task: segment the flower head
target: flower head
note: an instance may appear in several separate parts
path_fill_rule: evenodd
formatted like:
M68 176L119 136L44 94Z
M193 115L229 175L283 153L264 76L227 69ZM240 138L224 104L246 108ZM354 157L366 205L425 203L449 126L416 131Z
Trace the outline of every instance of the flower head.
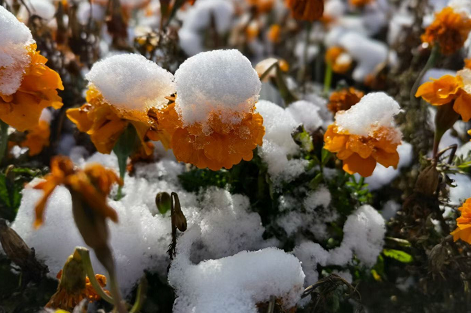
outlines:
M328 109L334 114L340 111L349 109L354 105L359 102L364 95L364 93L352 87L344 88L340 90L333 92L330 97L328 105Z
M417 90L416 97L421 97L426 101L435 106L439 106L450 103L453 103L453 107L454 111L461 115L462 119L467 122L471 119L471 69L466 68L458 72L456 76L449 75L445 75L433 81L422 84Z
M239 52L235 50L219 50L197 54L184 62L175 74L177 85L177 96L174 102L158 112L159 130L171 138L170 146L173 150L177 160L193 164L200 168L209 168L216 171L223 167L229 168L243 160L251 160L253 156L252 150L262 143L264 133L263 120L261 116L255 112L255 104L258 99L261 84L257 74L248 60Z
M468 198L459 209L461 212L461 216L457 220L457 228L451 233L455 242L459 239L471 244L471 198Z
M322 17L324 9L324 0L286 0L286 5L291 11L293 17L297 20L309 21L311 22L319 19Z
M351 69L353 61L351 57L343 48L336 46L327 49L325 57L325 61L332 66L332 70L337 73L341 73L341 74L345 73Z
M337 154L337 158L343 161L343 168L348 174L358 173L364 177L370 176L378 163L386 167L392 166L396 167L399 160L399 156L397 151L397 147L401 142L401 132L394 127L393 116L399 112L399 105L390 97L382 93L371 93L361 99L359 103L353 106L348 111L340 111L335 115L336 122L329 126L324 136L324 148L329 151Z
M271 25L268 31L267 36L268 40L272 42L273 43L279 43L281 38L281 26L278 24L274 24L272 25Z
M44 147L48 147L50 143L50 114L48 110L44 109L39 121L38 125L34 127L34 128L27 132L25 141L21 142L21 146L29 148L29 155L32 156L39 154L43 149Z
M464 61L465 65L464 67L468 69L471 69L471 58L466 59Z
M98 164L90 164L83 170L75 167L71 160L66 157L56 156L51 161L51 173L44 177L44 181L40 182L34 186L34 188L43 190L44 194L35 207L36 217L34 224L37 228L43 223L45 207L48 199L57 186L62 185L68 188L72 195L80 195L82 200L97 214L105 218L109 218L116 223L118 219L116 211L107 204L107 197L111 190L113 183L123 184L120 178L111 170L105 168Z
M87 78L90 82L86 95L87 103L81 107L67 110L67 115L71 121L75 123L79 130L88 134L100 153L110 153L120 136L130 124L134 126L142 144L146 147L145 136L150 134L155 141L160 138L156 130L155 110L168 102L165 97L174 93L173 75L141 56L129 54L130 55L119 55L108 58L94 65ZM149 155L152 150L146 149Z
M431 45L439 44L441 53L446 55L450 55L461 49L471 30L471 19L463 12L457 12L450 6L444 8L441 12L436 13L434 22L427 27L425 32L421 37L422 41Z
M3 7L0 6L0 49L1 58L0 59L0 119L6 123L20 131L32 129L38 124L41 113L44 108L51 106L57 109L62 106L62 101L58 94L56 89L63 89L62 81L57 73L45 65L47 61L36 49L36 45L28 28Z
M375 0L349 0L349 3L353 6L358 7L362 7L367 5L373 2Z
M69 256L62 270L57 275L57 279L59 279L59 285L57 291L46 305L47 308L61 309L68 310L73 310L83 299L87 299L91 302L97 301L101 298L91 284L89 279L86 275L85 268L80 255L76 250L72 255ZM101 287L106 287L106 278L104 275L96 274L95 277Z

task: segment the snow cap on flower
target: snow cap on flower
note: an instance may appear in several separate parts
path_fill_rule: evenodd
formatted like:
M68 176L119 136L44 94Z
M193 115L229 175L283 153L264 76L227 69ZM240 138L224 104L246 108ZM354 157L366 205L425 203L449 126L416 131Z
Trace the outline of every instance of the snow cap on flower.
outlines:
M252 67L250 61L237 50L216 50L198 54L186 60L175 73L176 88L177 92L176 107L184 124L189 125L199 122L205 123L211 112L221 112L221 118L226 123L232 124L240 122L240 115L249 112L254 106L258 99L261 87L261 83L256 72Z
M24 70L28 65L30 61L30 57L26 48L30 45L34 43L31 32L26 26L26 25L18 21L15 16L8 11L2 6L0 6L0 90L0 94L9 95L15 93L20 86L23 76Z
M175 86L173 80L173 75L153 62L148 60L141 55L133 54L125 54L121 55L116 55L105 59L95 64L85 78L97 88L107 102L113 105L116 109L126 111L134 110L141 111L146 111L151 108L158 108L169 102L165 97L169 96L175 92Z
M378 92L376 93L371 93L365 96L355 105L346 111L341 111L336 114L335 119L337 125L340 131L347 131L350 135L368 136L380 127L394 128L394 116L401 112L399 104L391 97L382 92ZM401 137L400 133L396 133L396 141L400 141Z

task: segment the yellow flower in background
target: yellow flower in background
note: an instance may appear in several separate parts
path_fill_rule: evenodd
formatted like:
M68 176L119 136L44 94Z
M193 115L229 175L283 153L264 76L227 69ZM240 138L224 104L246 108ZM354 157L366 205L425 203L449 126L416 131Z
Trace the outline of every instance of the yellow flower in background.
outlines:
M52 107L56 109L62 107L62 101L58 94L56 89L63 90L64 88L59 74L46 66L47 59L39 54L36 48L36 44L31 44L26 48L30 61L29 65L25 68L20 87L12 94L8 95L0 93L0 119L11 126L20 131L30 130L38 125L40 116L43 109L47 107ZM0 66L0 79L3 70Z
M70 310L73 310L82 300L86 299L90 302L99 301L101 298L91 284L89 279L86 275L84 266L80 255L76 250L74 254L70 255L64 265L62 270L57 275L57 279L59 279L59 283L57 291L46 305L47 308ZM106 287L106 278L104 275L96 274L95 277L101 287ZM105 293L109 293L106 289Z
M417 89L416 97L421 97L426 101L435 106L445 105L443 104L453 103L453 110L461 115L462 119L466 122L471 119L471 69L466 68L458 72L456 76L449 75L445 75L438 79L423 84Z
M446 55L450 55L462 48L471 30L471 19L463 12L457 12L452 8L447 6L441 11L435 14L435 19L432 24L427 27L425 33L421 36L422 42L432 45L439 44L441 53Z
M345 88L340 90L333 92L329 98L329 102L327 106L330 111L334 114L338 112L338 111L347 110L360 101L364 94L363 92L358 90L353 87Z
M461 216L457 220L457 227L451 234L455 242L459 239L471 244L471 198L468 198L458 210L461 212Z
M122 184L121 179L116 175L114 171L105 168L99 164L88 164L86 168L82 170L75 167L73 163L68 157L56 156L51 161L51 172L40 182L34 186L34 189L39 189L44 191L43 195L36 205L35 210L36 217L33 225L37 228L43 224L44 218L44 213L47 201L57 186L62 185L68 188L72 195L80 195L82 200L86 202L93 211L104 218L109 218L116 223L118 220L117 212L107 204L107 198L114 183Z
M330 48L326 51L325 58L326 63L331 64L333 72L343 74L347 72L351 69L353 61L351 57L343 48L336 46Z
M29 148L29 155L32 156L39 154L43 149L44 147L48 147L50 143L50 126L48 122L41 119L36 127L35 127L27 133L26 138L21 144L21 147L25 147Z
M464 60L465 64L465 66L463 67L470 69L471 69L471 58L466 59Z
M263 124L263 119L259 113L254 112L254 109L244 115L240 122L235 124L231 124L225 123L217 112L213 112L204 126L202 123L197 123L187 126L183 123L175 108L175 103L172 103L158 113L159 128L168 134L171 139L170 147L171 147L177 160L192 164L199 168L208 168L215 171L224 168L229 169L234 165L240 163L242 159L249 162L253 157L253 151L258 145L262 145L263 138L265 131Z
M281 39L281 26L278 24L275 24L271 25L268 31L267 36L268 40L273 43L279 43Z

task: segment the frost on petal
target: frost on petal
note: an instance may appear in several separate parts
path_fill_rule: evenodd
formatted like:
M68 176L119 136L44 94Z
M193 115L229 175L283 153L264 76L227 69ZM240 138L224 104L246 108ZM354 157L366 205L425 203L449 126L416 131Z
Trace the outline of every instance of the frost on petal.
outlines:
M141 55L133 54L124 54L112 56L94 64L90 72L86 75L86 79L98 89L107 102L122 110L132 110L145 111L152 107L160 107L166 104L168 101L165 97L169 96L175 92L175 85L173 81L173 75L153 62L148 60Z
M394 127L394 116L401 112L400 106L393 98L382 92L377 92L375 93L371 93L363 97L360 102L353 106L348 111L341 111L336 114L335 119L337 125L340 131L344 130L353 135L368 136L380 127L384 127L389 128ZM397 133L393 134L396 138L392 138L395 142L400 141L401 135L398 130Z
M241 113L248 113L254 106L258 99L261 87L261 83L256 72L252 67L250 61L237 50L216 50L200 53L186 60L175 73L175 77L177 93L176 106L184 124L190 125L196 122L204 123L211 112L221 112L222 120L226 123L239 123Z
M30 59L26 47L33 43L34 43L31 32L26 26L26 25L18 21L15 16L8 11L2 6L0 6L0 93L4 95L10 95L16 92L19 87L20 87L24 72L30 61Z

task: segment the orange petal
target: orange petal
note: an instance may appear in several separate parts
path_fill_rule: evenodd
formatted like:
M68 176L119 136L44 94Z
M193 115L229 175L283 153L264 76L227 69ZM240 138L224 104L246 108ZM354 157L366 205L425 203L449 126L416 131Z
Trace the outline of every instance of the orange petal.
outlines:
M361 157L355 153L348 158L343 161L343 170L350 174L359 173L361 176L366 177L371 176L376 166L376 160L372 157L365 159Z

